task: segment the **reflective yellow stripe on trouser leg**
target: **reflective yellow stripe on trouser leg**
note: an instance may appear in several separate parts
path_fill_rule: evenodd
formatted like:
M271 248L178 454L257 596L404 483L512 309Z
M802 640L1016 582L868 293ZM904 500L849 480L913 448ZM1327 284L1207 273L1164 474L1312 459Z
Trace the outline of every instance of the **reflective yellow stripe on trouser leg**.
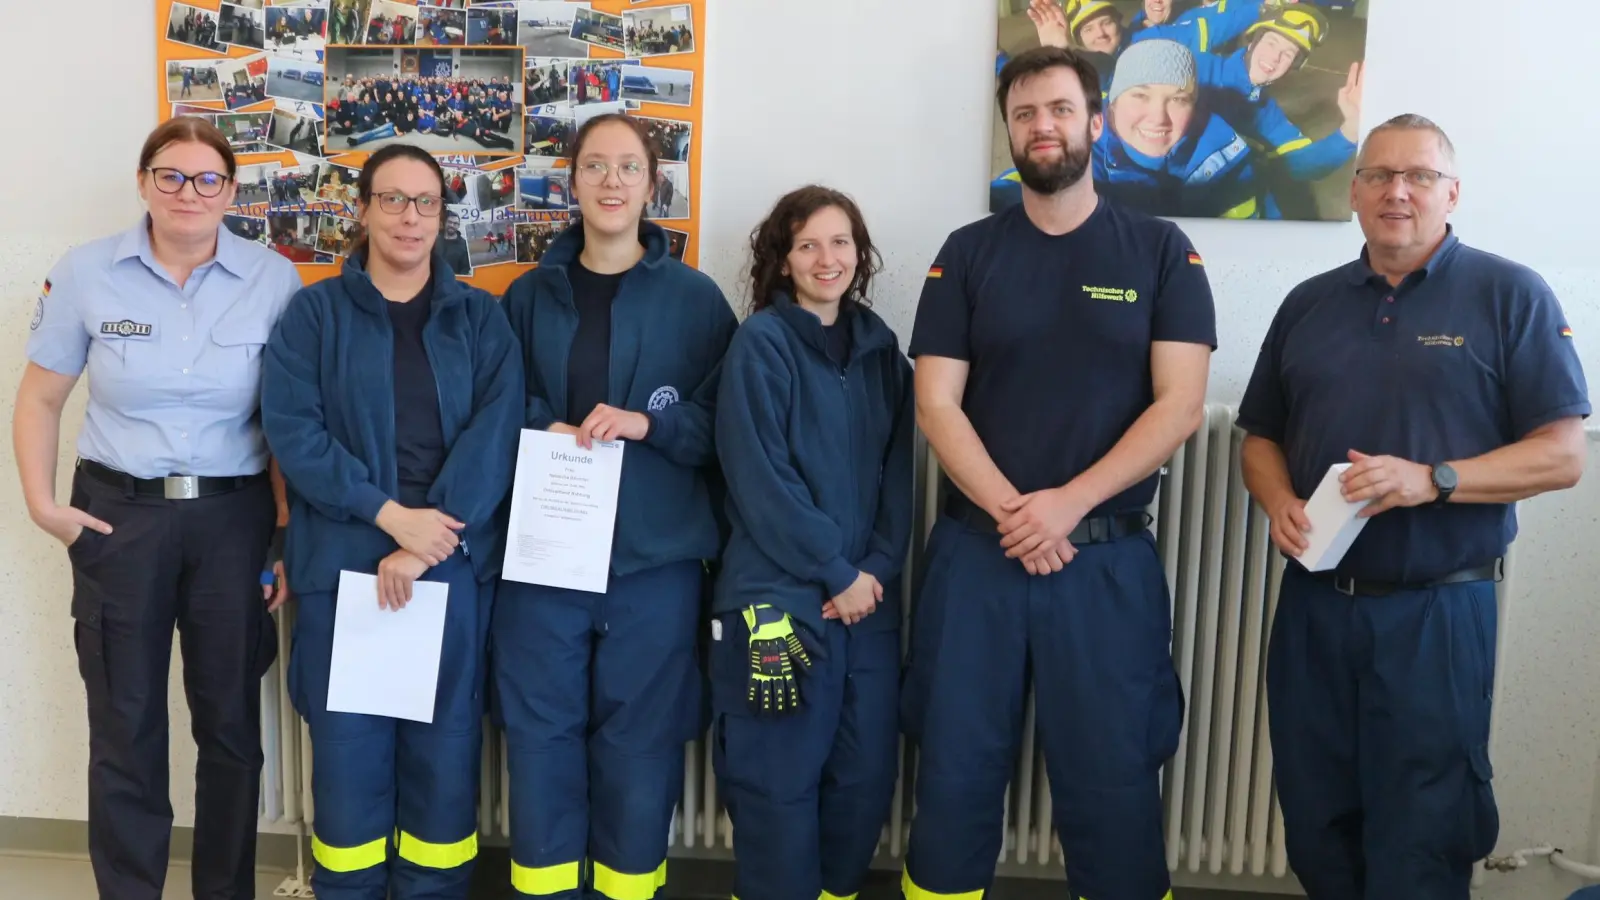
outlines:
M902 879L902 890L905 900L982 900L984 893L983 889L958 893L939 893L921 888L913 882L908 871L904 871Z
M359 871L386 863L387 839L381 838L358 846L346 848L334 847L324 843L313 833L311 841L313 857L317 864L328 871L340 873Z
M449 843L434 843L423 841L402 830L398 837L398 857L419 866L432 869L452 869L471 861L478 855L478 838L476 833L460 841Z
M666 863L664 860L655 872L640 874L625 874L596 861L593 866L593 888L609 900L653 900L657 893L666 883Z
M511 864L511 880L513 888L520 893L535 896L545 896L579 889L581 881L581 867L578 861L557 865L541 867L523 867L513 860Z
M824 890L821 894L819 900L857 900L858 894L842 895L836 895Z

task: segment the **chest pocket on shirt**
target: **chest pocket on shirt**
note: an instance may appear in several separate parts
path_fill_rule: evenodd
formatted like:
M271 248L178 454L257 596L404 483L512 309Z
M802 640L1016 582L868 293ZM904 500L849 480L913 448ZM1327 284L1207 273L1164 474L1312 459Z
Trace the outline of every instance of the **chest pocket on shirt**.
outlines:
M211 350L216 365L209 367L220 388L231 391L254 393L259 390L262 354L270 334L270 326L267 322L225 317L211 329Z

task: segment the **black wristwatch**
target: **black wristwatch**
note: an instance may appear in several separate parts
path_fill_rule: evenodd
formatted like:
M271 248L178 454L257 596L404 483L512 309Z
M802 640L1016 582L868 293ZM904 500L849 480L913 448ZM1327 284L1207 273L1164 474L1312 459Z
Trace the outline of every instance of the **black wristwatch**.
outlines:
M1458 477L1456 471L1447 463L1438 463L1431 468L1431 481L1439 494L1433 505L1443 506L1449 502L1458 485Z

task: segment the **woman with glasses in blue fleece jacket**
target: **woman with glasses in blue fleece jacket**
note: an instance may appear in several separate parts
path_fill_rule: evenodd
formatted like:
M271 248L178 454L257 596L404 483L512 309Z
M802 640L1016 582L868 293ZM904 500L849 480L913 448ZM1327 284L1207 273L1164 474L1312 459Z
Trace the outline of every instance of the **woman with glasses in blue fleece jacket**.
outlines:
M503 532L498 510L511 484L524 400L521 356L504 314L492 295L460 282L436 249L443 209L443 172L434 157L411 145L390 145L372 155L357 179L364 238L340 274L300 291L284 314L266 350L262 410L264 432L286 478L291 507L286 560L288 578L300 597L290 667L292 702L309 723L313 750L315 892L321 900L466 899L477 847L476 808L486 676L486 642ZM417 579L449 585L433 719L427 723L327 710L336 600L342 571L377 575L379 605L397 611L408 603Z
M744 900L809 900L852 897L860 890L889 812L897 772L900 603L898 581L908 548L912 520L914 405L911 368L891 328L867 306L876 255L857 205L840 192L811 185L784 197L752 235L751 314L736 334L724 365L717 411L717 449L727 483L732 533L716 586L710 662L714 719L714 762L733 824L737 870L734 895Z
M492 628L497 718L504 727L509 753L512 884L521 896L639 900L657 896L665 881L667 839L674 807L681 793L685 743L702 732L703 684L696 652L705 562L716 558L722 542L710 491L717 478L713 436L714 401L721 362L736 325L734 314L712 279L671 258L667 233L641 217L657 179L658 161L642 124L635 118L611 113L587 121L572 144L572 190L583 218L553 241L537 268L513 282L503 302L521 345L528 378L525 427L573 435L585 448L595 441L625 441L608 591L602 595L505 581Z

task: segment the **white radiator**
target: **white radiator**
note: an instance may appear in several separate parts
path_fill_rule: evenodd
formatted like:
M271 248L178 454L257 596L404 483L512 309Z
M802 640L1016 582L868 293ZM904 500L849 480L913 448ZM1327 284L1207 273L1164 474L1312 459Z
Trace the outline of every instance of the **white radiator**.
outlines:
M1283 843L1283 826L1273 790L1264 683L1266 641L1282 564L1270 546L1266 516L1249 501L1238 472L1241 434L1233 426L1233 408L1214 404L1206 409L1204 426L1171 459L1154 508L1159 546L1173 594L1174 655L1189 701L1180 749L1164 773L1168 864L1180 884L1212 883L1212 875L1240 888L1279 892L1291 889ZM280 660L263 684L266 758L261 816L269 823L308 824L314 818L309 783L311 756L307 731L288 703L285 672L293 605L280 618ZM1016 779L1009 794L1000 872L1010 876L1061 878L1061 856L1051 825L1051 804L1030 698ZM731 827L718 796L709 745L700 740L688 746L682 799L671 833L673 855L731 857ZM490 728L485 743L480 817L483 840L504 844L508 835L507 779L502 739ZM913 802L902 777L880 848L879 865L898 869L906 847ZM939 510L937 470L931 463L921 467L917 514L927 533ZM913 552L913 568L921 563L920 540ZM914 755L906 751L903 765L914 765Z

